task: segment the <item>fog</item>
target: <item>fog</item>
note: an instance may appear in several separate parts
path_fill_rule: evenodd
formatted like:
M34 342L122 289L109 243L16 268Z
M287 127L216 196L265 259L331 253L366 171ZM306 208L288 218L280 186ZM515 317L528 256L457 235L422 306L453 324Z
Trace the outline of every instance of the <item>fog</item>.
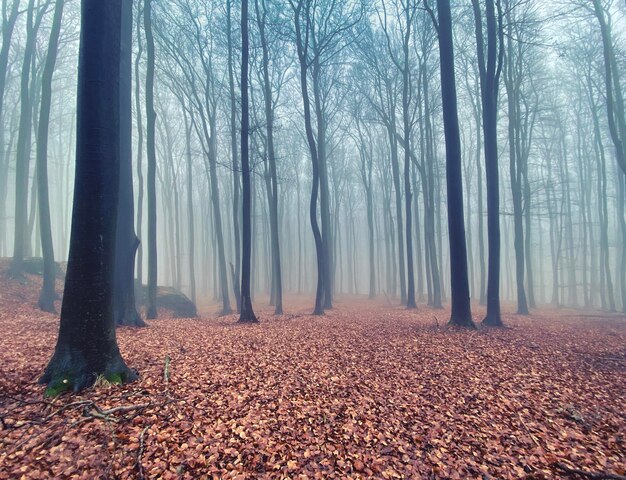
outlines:
M305 294L313 307L319 275L323 277L324 304L330 306L335 296L385 297L393 304L405 303L413 292L417 305L446 306L450 301L451 265L442 88L434 5L396 2L298 2L259 0L250 2L250 53L251 291L254 303L276 302L278 271L284 295ZM499 3L495 16L497 32L492 46L486 12L481 16L483 57L494 54L497 83L495 91L495 177L499 191L500 276L498 288L502 304L539 309L547 305L626 312L624 188L624 7L623 2L564 0L548 10L531 1ZM155 172L157 284L174 288L215 311L235 309L241 265L242 220L241 153L241 60L240 3L175 0L151 2L154 45ZM0 56L0 256L16 259L42 256L36 161L43 80L56 1L3 1L2 50ZM473 303L487 302L489 262L488 199L485 159L486 145L475 17L471 2L452 2L452 24L461 153L462 193L469 289ZM55 261L66 262L69 250L76 147L76 93L80 27L80 2L65 0L52 80L47 155L51 234ZM147 50L143 2L133 2L132 51L132 157L121 160L132 163L134 229L140 241L134 276L145 285L148 279L149 186L146 100ZM302 65L306 67L311 136L315 141L318 169L316 215L327 271L319 272L310 215L312 180L311 146L303 109Z

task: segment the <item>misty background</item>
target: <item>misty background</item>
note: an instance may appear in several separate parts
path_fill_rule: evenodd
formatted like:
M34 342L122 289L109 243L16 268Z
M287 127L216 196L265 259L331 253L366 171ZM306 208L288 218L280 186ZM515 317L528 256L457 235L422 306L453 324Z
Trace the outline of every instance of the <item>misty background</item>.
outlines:
M416 301L437 307L448 302L450 291L445 149L437 35L431 4L413 1L257 0L250 2L250 158L252 169L252 290L255 302L276 301L276 259L284 293L314 296L318 272L309 216L312 181L311 163L305 128L295 16L299 5L310 27L308 76L314 129L320 156L320 192L318 215L328 253L330 288L333 294L384 296L395 303L407 301L407 272L413 270ZM626 266L625 173L619 165L624 139L625 3L600 0L551 2L503 0L497 4L502 48L497 127L501 244L501 301L518 305L521 286L530 309L546 304L626 312ZM154 83L158 284L176 288L198 303L216 302L236 308L234 285L241 261L239 138L240 7L238 1L145 0L151 4L155 62ZM36 166L42 86L57 0L3 0L0 66L0 257L14 257L19 242L22 257L42 257ZM479 62L473 2L452 2L452 13L470 291L473 301L485 303L487 281L487 209ZM67 261L74 176L77 65L80 28L80 2L65 0L51 89L47 157L51 228L56 262ZM133 1L133 176L135 230L140 241L135 276L142 285L147 281L148 190L145 94L147 65L144 1ZM407 261L406 185L410 185L412 262ZM408 140L410 161L407 177L403 162Z

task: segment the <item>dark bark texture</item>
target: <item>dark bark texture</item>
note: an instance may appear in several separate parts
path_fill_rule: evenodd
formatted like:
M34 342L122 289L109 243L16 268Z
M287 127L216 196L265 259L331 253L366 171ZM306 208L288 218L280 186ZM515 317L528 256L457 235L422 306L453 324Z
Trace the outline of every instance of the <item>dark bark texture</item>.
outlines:
M121 0L82 0L77 119L76 171L69 257L58 339L54 354L39 382L48 384L47 394L53 395L65 390L78 391L91 385L101 375L111 382L120 383L135 379L138 375L126 366L117 347L113 305L115 241L118 199L118 190L110 187L119 183L119 89L121 10Z
M131 79L132 59L132 0L122 0L120 80L120 166L119 201L116 240L115 273L114 316L117 325L142 327L146 325L137 311L135 299L134 281L135 259L139 241L134 231L134 204L132 174L132 83Z
M449 323L456 326L474 327L471 311L464 217L462 175L461 147L458 117L454 64L453 39L450 6L449 0L438 0L437 4L439 20L439 46L444 126L446 149L446 168L448 207L448 225L450 252L451 298L451 315Z

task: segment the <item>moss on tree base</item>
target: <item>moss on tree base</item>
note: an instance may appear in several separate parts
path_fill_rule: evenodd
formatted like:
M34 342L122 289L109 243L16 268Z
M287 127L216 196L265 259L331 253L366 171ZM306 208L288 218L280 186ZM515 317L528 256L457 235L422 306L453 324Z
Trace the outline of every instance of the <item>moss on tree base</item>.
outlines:
M56 352L39 381L40 384L46 384L47 386L44 392L44 397L54 397L69 391L76 393L86 388L92 387L100 377L109 383L119 385L131 382L138 378L137 372L127 367L119 352L113 352L113 355L109 356L106 362L87 362L84 356L78 351L71 352L66 350L62 353Z

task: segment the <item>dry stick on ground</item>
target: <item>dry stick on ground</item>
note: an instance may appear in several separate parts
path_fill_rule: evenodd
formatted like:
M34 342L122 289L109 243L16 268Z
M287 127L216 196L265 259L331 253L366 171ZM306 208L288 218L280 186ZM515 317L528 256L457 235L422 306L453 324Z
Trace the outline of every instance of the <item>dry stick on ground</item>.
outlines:
M602 472L588 471L569 467L563 463L559 462L554 463L554 468L565 474L571 476L581 476L593 480L626 480L626 476L612 473Z
M146 408L153 405L152 403L147 403L135 405L120 406L105 410L103 410L92 401L81 401L77 402L73 402L62 407L45 417L43 421L33 422L29 424L38 424L43 425L60 413L72 407L76 407L83 406L83 417L71 423L68 428L72 428L78 425L97 418L107 421L117 422L118 419L109 417L115 413L123 413ZM44 446L53 441L61 435L62 431L57 424L52 424L41 433L46 433L53 429L58 429L55 433L38 441L33 445L29 447L30 451L39 446ZM17 443L13 450L17 450L22 446L33 440L33 436L29 436ZM93 406L93 409L88 409Z
M537 447L540 447L540 445L533 434L532 433L529 428L526 424L521 416L521 415L518 411L518 417L520 421L529 435L532 440Z
M94 409L90 410L86 407L83 413L85 416L89 416L109 421L117 422L119 420L115 418L110 418L110 415L117 413L123 413L141 409L146 408L153 405L152 403L143 403L145 404L122 406L120 406L105 410L100 409L97 405L93 404Z
M140 442L139 448L136 459L135 466L138 471L138 476L139 480L144 480L145 476L144 475L144 470L142 464L142 458L145 448L145 435L150 426L146 426L142 431L139 438Z

